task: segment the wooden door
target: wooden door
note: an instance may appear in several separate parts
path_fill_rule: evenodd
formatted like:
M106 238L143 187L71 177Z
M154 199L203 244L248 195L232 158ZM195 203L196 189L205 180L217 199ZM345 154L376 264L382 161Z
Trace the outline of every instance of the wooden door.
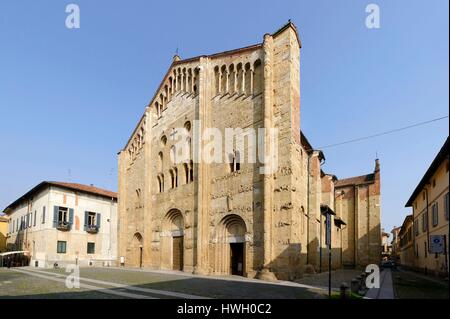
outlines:
M179 236L177 237L173 237L173 270L183 270L183 236Z

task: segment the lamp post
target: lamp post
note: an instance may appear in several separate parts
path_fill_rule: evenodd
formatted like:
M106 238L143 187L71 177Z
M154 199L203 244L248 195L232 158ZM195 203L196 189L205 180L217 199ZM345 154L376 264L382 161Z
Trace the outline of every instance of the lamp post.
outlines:
M329 270L328 279L328 294L330 299L331 297L331 264L332 260L331 245L331 217L332 215L336 215L334 211L327 205L321 205L320 207L322 216L323 215L325 215L326 219L325 224L326 222L326 226L325 241L328 248L328 272Z

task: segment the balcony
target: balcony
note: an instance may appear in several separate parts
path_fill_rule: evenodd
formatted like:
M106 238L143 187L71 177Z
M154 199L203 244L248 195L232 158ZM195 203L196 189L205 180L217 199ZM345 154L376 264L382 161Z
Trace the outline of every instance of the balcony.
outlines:
M88 225L86 229L86 233L87 232L91 234L95 234L98 233L98 227L95 225Z
M57 225L57 229L61 231L69 231L71 228L71 224L65 221L59 221Z

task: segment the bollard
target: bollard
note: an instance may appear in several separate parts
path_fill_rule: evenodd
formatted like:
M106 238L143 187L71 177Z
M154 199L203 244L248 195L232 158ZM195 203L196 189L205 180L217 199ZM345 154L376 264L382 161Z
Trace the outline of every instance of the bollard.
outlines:
M354 279L358 280L358 290L360 290L362 281L362 277L359 275Z
M347 283L345 282L343 282L340 286L340 299L347 299L347 292L348 288L349 288Z
M356 278L354 278L353 280L352 278L351 285L351 292L353 293L357 293L359 292L360 280Z

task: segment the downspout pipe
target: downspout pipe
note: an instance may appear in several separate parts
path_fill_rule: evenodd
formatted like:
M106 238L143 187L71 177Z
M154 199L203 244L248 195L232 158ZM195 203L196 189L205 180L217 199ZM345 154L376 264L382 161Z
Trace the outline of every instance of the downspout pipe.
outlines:
M353 185L354 199L354 211L353 224L354 228L353 231L354 241L353 239L354 245L354 267L356 267L357 263L357 244L356 231L357 213L357 209L356 207L358 203L358 199L356 189L357 191L357 186L355 185Z
M427 186L431 184L429 183L427 183L424 189L425 189L426 197L426 216L425 214L426 219L426 223L427 239L427 247L428 255L430 252L430 248L429 237L430 239L429 230L429 195Z

